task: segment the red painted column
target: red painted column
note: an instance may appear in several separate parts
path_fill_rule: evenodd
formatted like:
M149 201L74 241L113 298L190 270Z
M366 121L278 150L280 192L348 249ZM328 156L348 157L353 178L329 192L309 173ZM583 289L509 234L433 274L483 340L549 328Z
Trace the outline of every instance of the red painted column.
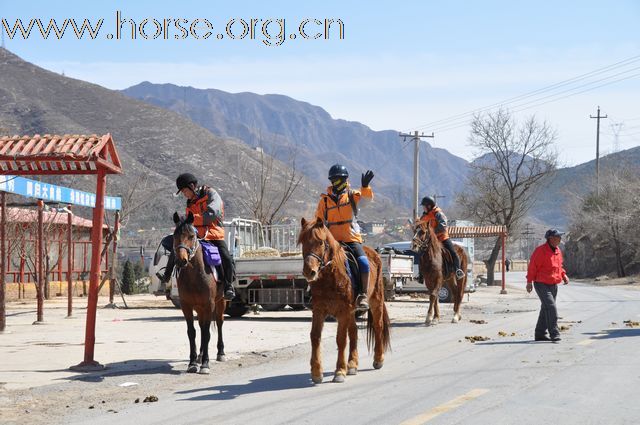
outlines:
M5 192L0 192L0 204L1 209L0 224L0 332L4 332L6 325L5 295L6 289L6 222L6 196Z
M85 333L85 340L84 361L72 369L89 370L102 369L104 367L94 360L96 316L98 297L98 287L100 282L101 262L101 252L103 239L102 234L104 210L104 201L106 181L106 174L104 169L99 169L97 178L96 202L93 211L92 229L91 232L92 246L92 250L90 276L90 282Z
M40 323L43 322L43 310L44 300L43 296L45 280L44 278L43 255L43 215L44 203L42 200L38 200L38 218L37 241L36 259L37 281L37 318L36 323Z
M119 219L119 211L116 211L113 232L114 232L113 245L113 255L111 261L110 273L109 294L109 303L113 305L114 304L115 286L116 273L117 261L117 246L119 235L119 228L120 224Z
M72 228L72 221L73 215L70 210L70 206L66 206L69 211L67 217L67 275L68 305L68 317L72 317L72 310L73 298L72 294L73 290L73 280L72 276L73 266L73 259Z
M502 288L500 293L503 294L507 294L506 287L506 279L505 266L506 254L505 250L506 244L505 238L506 240L506 234L503 233L501 236L501 241L502 245L501 249L502 253Z

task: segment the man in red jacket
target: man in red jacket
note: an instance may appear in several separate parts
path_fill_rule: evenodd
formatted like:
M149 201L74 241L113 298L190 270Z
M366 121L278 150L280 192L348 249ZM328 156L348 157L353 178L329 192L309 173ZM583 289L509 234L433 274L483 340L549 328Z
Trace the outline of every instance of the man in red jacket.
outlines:
M535 330L535 341L550 341L557 342L561 340L557 323L558 316L556 307L557 285L561 283L568 284L569 280L563 267L563 255L558 246L564 233L554 229L550 229L545 233L546 243L537 247L531 256L527 273L527 281L526 290L530 293L534 287L541 302L541 308ZM545 334L549 331L549 337Z

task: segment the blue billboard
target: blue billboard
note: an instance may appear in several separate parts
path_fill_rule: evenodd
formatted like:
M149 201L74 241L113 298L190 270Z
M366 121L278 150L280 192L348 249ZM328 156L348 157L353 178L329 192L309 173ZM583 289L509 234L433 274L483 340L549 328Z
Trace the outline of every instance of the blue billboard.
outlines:
M51 201L88 207L95 207L96 195L93 193L85 192L69 188L16 176L6 175L0 175L0 191L12 193L27 197L41 199L44 201ZM121 210L121 198L117 197L105 196L104 208L108 210Z

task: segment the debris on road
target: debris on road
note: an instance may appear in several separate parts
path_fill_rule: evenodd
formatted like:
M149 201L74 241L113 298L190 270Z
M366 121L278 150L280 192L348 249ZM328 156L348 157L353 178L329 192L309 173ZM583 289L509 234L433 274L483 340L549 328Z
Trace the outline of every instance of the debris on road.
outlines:
M630 328L636 327L640 327L640 322L628 320L623 321L623 323L628 327L632 327Z
M471 323L478 324L486 324L488 323L484 320L483 319L479 320L472 320L474 319L470 320Z
M158 401L158 397L154 395L152 395L145 397L146 398L142 401L145 403L150 402L156 402Z
M465 336L465 340L466 338L469 342L474 343L480 341L486 341L490 340L490 338L485 336Z

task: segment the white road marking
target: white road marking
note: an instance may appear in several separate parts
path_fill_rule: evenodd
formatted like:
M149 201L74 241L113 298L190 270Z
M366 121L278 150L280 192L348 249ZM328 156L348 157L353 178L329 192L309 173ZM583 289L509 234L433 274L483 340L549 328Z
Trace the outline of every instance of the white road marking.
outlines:
M415 417L401 423L400 425L421 425L427 422L443 413L445 413L459 407L465 403L474 399L488 392L488 389L474 389L465 394L458 397L445 403L435 407Z

